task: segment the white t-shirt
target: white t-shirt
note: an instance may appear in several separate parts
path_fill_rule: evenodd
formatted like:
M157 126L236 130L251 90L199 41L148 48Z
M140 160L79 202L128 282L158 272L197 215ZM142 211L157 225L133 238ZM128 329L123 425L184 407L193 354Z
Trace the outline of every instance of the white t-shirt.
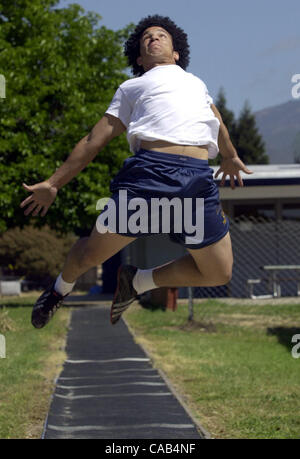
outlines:
M106 112L120 119L127 128L127 137L132 153L139 149L140 140L164 140L175 144L190 145L208 145L209 158L215 158L218 153L218 136L220 124L210 107L213 102L203 81L192 74L185 71L179 66L175 64L154 67L139 77L130 79L121 84L116 92L110 105Z

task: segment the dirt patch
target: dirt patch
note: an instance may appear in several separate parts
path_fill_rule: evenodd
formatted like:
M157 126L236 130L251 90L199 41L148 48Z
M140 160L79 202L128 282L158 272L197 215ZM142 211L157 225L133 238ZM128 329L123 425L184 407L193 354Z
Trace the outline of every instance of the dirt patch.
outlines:
M192 331L212 333L216 332L217 330L216 325L211 322L203 321L189 320L184 324L176 328L180 329L178 330L188 331Z
M241 314L238 313L234 314L229 315L224 314L220 314L214 318L214 322L226 325L230 325L246 327L250 328L263 329L272 326L272 327L279 326L288 326L295 325L295 322L293 318L276 316L259 315Z
M0 309L0 333L4 333L17 330L17 327L14 321L14 320L11 319L8 314L8 311L4 308L5 309Z

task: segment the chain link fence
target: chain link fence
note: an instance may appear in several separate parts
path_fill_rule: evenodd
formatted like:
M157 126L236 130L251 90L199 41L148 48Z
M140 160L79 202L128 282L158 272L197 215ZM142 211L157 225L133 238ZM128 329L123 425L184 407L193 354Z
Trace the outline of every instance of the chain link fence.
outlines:
M300 221L294 220L275 220L258 217L242 217L230 219L230 231L233 249L234 261L232 280L226 286L201 288L195 287L188 292L194 298L224 297L239 298L253 298L294 297L300 294L300 269L296 268L300 266ZM294 265L294 269L289 269L284 265ZM279 270L273 270L276 264ZM267 266L274 266L268 269Z

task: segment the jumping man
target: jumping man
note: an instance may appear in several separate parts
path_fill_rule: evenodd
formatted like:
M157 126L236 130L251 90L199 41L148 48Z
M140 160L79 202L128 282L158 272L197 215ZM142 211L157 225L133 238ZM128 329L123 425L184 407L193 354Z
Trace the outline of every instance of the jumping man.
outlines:
M153 199L169 199L178 198L180 203L185 204L187 199L192 200L190 219L197 222L196 236L191 236L184 224L179 233L175 227L179 220L170 217L169 239L186 247L187 254L162 266L144 270L129 265L121 266L118 273L118 283L111 309L111 323L116 323L127 308L137 296L146 291L161 287L206 286L217 286L227 284L231 278L233 260L228 221L220 206L218 189L213 179L213 171L208 164L208 158L215 158L220 151L223 160L214 178L222 173L221 186L229 174L232 189L236 178L240 186L244 186L239 172L252 173L239 158L220 115L203 81L185 70L189 62L189 47L186 34L168 18L155 15L141 20L125 44L125 54L135 77L121 84L105 114L88 135L81 139L65 162L48 180L31 186L23 185L31 195L21 203L21 207L27 206L24 215L45 215L60 189L79 173L113 138L127 131L127 138L133 155L125 160L122 168L111 183L111 202L116 210L114 220L108 218L107 208L99 216L90 236L77 241L67 257L62 271L54 282L39 298L33 308L32 323L36 328L41 328L48 322L63 300L72 290L78 278L89 269L104 262L137 238L150 234L154 226L158 224L154 232L163 232L158 215L147 214L146 226L138 231L123 223L122 209L135 209L130 203L144 201L151 207Z

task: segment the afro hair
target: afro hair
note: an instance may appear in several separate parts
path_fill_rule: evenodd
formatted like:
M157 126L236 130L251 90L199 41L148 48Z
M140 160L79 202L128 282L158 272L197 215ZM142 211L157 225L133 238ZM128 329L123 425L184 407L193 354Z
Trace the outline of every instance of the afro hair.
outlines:
M135 76L140 76L145 73L143 67L138 65L136 61L140 54L140 39L144 31L148 28L154 26L159 26L166 30L172 37L174 50L179 53L179 60L175 63L185 70L189 63L189 46L186 33L173 22L169 17L165 17L158 15L151 16L148 16L142 19L137 25L135 29L128 39L124 46L125 55L128 59L129 66L132 67L132 71Z

